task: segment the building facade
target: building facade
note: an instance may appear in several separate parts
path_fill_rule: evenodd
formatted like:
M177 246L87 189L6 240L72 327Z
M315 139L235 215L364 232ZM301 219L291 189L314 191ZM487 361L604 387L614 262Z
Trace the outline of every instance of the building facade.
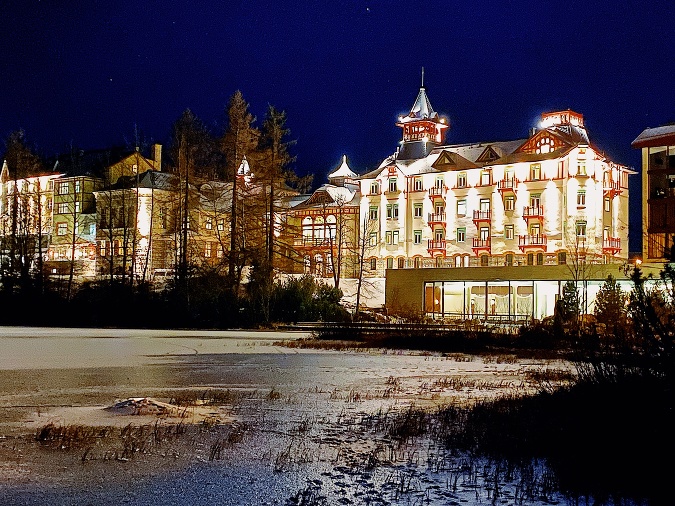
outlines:
M643 261L653 263L662 263L667 259L670 248L674 245L675 237L675 125L667 125L659 127L646 129L632 142L632 147L642 150L642 224L643 228L642 243L642 249Z

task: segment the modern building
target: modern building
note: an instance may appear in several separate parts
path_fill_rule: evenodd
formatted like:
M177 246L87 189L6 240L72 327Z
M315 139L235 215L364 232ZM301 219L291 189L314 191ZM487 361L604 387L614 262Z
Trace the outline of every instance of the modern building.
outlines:
M642 155L642 253L644 262L653 263L663 263L668 256L669 250L675 243L675 124L645 129L632 143L632 148L641 149Z

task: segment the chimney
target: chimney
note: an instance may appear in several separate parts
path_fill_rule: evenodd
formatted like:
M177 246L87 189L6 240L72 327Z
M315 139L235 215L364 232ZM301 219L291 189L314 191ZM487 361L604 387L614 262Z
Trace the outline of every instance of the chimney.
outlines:
M158 171L161 171L162 154L162 145L160 144L153 144L153 153L154 169Z

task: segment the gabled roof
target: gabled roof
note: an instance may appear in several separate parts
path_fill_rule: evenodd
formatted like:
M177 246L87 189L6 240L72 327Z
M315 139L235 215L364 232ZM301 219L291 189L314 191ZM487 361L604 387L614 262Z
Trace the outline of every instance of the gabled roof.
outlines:
M75 149L68 153L58 155L50 160L53 170L65 173L69 176L78 176L89 175L97 177L103 177L105 169L118 163L135 152L127 148L118 146L106 149L90 150L83 150Z
M161 172L154 170L148 170L136 176L123 176L119 178L115 184L110 187L111 190L120 189L143 188L147 188L163 190L176 190L178 185L177 177L170 173Z
M632 148L654 147L668 145L675 145L675 124L671 124L658 127L645 129L631 144Z
M328 179L341 178L353 178L357 177L357 174L351 170L347 163L346 156L347 155L343 155L342 162L338 168L328 175Z
M306 200L294 207L299 209L318 205L322 205L335 207L345 205L351 203L354 199L356 195L356 191L351 190L345 187L337 186L329 184L324 184L319 188Z
M455 152L445 149L443 149L436 160L430 165L435 169L440 171L457 170L461 170L480 167L479 166Z

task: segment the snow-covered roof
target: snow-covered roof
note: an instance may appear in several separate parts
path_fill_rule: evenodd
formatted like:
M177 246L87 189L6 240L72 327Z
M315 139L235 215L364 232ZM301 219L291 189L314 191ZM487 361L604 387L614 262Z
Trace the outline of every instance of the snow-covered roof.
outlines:
M237 174L241 176L244 175L250 175L250 168L249 164L245 155L244 156L240 165L238 168Z
M438 117L438 114L432 108L424 87L421 87L417 97L408 115L400 119L401 124L422 119L433 119Z
M650 147L675 144L675 124L671 124L658 127L645 129L632 143L631 146L635 148Z
M346 156L347 155L343 155L342 162L340 166L334 171L328 175L328 179L341 178L353 178L357 177L357 174L351 170L347 163Z

